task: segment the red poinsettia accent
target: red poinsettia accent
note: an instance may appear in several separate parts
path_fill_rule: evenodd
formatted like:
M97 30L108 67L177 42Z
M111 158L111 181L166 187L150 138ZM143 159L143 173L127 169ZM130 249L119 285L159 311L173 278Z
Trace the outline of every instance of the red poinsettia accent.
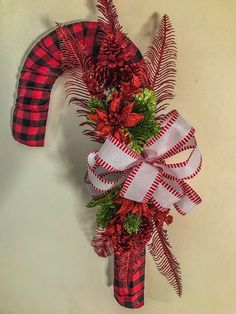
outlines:
M142 92L142 86L144 86L144 83L140 77L136 76L134 76L132 80L128 82L122 82L120 86L120 92L122 95L123 99L124 99L127 101L132 101L134 96L137 94Z
M122 101L121 97L114 97L109 104L107 111L103 109L93 109L97 112L94 114L88 114L91 120L95 122L97 126L95 130L97 135L100 137L105 137L110 134L114 136L119 142L127 142L127 138L123 129L133 127L137 124L144 119L144 115L137 113L132 113L133 108L135 104L133 102L126 105L122 107Z
M145 203L141 203L133 201L128 199L123 198L119 198L114 201L116 204L120 204L121 206L117 212L116 211L116 215L125 215L128 213L137 214L141 217L142 216L150 218L153 217L156 211L157 210L153 207L150 207L149 205Z
M165 222L168 225L172 223L173 221L173 216L169 215L169 210L165 211L161 211L157 209L154 205L149 205L146 203L141 203L133 201L128 199L122 198L118 198L113 202L121 205L119 209L116 213L116 215L119 215L124 216L128 213L134 214L138 214L141 217L146 217L150 219L153 217L158 228L162 229Z

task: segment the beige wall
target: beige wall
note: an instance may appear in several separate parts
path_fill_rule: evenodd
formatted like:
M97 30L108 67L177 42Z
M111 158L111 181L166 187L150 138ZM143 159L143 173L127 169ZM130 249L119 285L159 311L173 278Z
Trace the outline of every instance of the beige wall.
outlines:
M0 190L0 314L111 314L130 313L130 310L119 307L112 297L112 288L107 286L107 261L99 258L94 254L89 244L93 227L94 211L84 207L88 196L81 182L86 165L86 155L95 146L81 135L74 108L63 105L64 98L62 81L57 82L52 94L46 148L29 148L13 141L10 131L10 118L19 66L26 51L38 36L53 27L53 21L68 21L76 19L91 19L95 17L93 0L84 0L0 0L0 97L1 101L0 112L1 163ZM176 219L169 232L174 251L182 266L184 289L184 296L179 299L158 272L149 255L147 265L145 307L137 311L138 313L181 314L236 314L236 252L235 210L236 192L236 106L235 102L236 66L236 0L158 0L115 0L124 28L142 50L148 45L153 25L160 15L168 12L176 29L179 54L176 97L172 104L197 130L197 135L204 159L203 172L192 184L203 198L203 203L185 218L175 214Z

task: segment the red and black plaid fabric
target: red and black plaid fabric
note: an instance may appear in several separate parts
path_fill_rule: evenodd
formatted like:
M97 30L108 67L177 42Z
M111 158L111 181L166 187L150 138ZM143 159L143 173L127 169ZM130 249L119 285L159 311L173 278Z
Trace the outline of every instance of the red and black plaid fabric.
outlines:
M21 71L15 107L13 115L13 124L12 126L13 136L16 141L29 146L43 146L45 137L48 108L50 98L51 90L56 79L62 74L61 61L61 55L56 31L55 30L41 39L33 48L28 55ZM73 35L84 43L88 52L92 55L96 55L98 47L95 44L95 40L98 27L96 22L84 22L82 23L75 23L68 26Z
M136 309L142 307L144 304L144 292L145 270L145 249L143 252L137 256L135 264L135 269L128 283L127 287L123 287L120 278L121 274L120 273L119 261L119 257L115 257L114 272L114 295L119 304L123 306L128 308L132 308Z
M56 31L55 30L41 39L33 48L28 55L21 71L16 102L13 117L13 124L12 128L14 140L29 146L43 146L44 142L49 102L52 87L56 79L62 74L61 61L61 56L58 39ZM83 22L81 23L75 23L68 25L68 27L74 36L83 43L90 54L95 57L98 51L98 47L95 41L98 28L97 22ZM141 59L141 54L132 43L129 48L135 50L138 59Z
M43 146L45 137L47 119L51 90L57 78L62 74L61 59L61 55L59 47L59 43L56 31L54 31L44 37L33 47L25 61L20 76L17 96L13 115L12 130L13 136L15 140L23 144L36 147ZM122 305L129 308L137 308L142 306L144 301L144 281L145 251L139 258L137 269L130 281L127 289L122 288L119 282L119 261L116 259L114 270L115 277L114 280L114 294L117 301ZM97 22L83 22L81 23L73 23L68 26L73 35L84 44L88 52L95 58L99 49L95 41L98 30L98 26ZM137 60L141 60L142 54L132 42L129 48L134 50Z

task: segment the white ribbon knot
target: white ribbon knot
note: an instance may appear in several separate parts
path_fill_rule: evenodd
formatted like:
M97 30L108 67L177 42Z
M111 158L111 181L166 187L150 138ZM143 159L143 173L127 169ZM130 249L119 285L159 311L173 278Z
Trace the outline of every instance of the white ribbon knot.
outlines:
M198 195L185 181L197 175L201 168L202 158L194 136L195 131L175 110L168 113L161 122L161 130L158 135L150 139L145 146L144 150L140 155L135 153L123 144L119 143L114 137L110 136L102 146L100 150L89 154L88 159L88 166L87 181L90 191L93 196L100 196L118 186L123 184L120 194L120 196L135 201L145 203L151 200L159 210L164 210L173 206L182 214L185 214L202 201ZM166 159L189 149L193 150L185 161L177 163L167 164Z

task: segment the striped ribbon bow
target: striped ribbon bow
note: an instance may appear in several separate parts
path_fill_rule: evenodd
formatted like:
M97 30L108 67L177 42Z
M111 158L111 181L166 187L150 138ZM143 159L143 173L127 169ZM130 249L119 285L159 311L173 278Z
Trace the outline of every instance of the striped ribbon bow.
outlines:
M195 206L201 202L201 198L185 181L197 175L201 168L202 158L194 136L195 130L179 115L177 111L173 110L167 114L161 122L161 131L154 137L149 140L141 154L136 154L123 144L119 143L114 137L109 136L99 151L93 152L88 156L88 163L87 182L92 196L100 196L108 192L119 185L123 184L120 194L124 198L139 202L145 203L151 200L159 210L164 210L173 206L182 214L185 214ZM187 150L191 150L188 158L184 161L177 163L166 163L166 159Z

